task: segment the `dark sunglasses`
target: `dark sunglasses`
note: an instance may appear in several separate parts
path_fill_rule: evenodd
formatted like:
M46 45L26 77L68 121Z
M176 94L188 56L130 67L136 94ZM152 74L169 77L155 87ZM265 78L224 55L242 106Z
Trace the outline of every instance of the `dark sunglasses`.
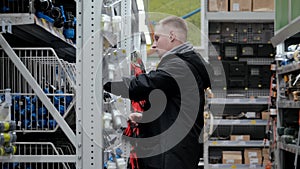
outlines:
M156 35L154 35L154 40L157 41L159 40L160 36Z

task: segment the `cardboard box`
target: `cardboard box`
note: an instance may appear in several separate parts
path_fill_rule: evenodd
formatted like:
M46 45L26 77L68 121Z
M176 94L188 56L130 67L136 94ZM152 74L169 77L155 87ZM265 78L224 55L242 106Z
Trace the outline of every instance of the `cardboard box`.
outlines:
M208 7L209 8L208 11L212 12L227 11L228 11L228 0L209 0Z
M269 149L267 148L263 148L262 151L264 155L267 154L265 155L269 155Z
M242 164L242 155L241 151L222 151L222 163L225 164Z
M270 115L270 112L263 111L262 113L261 111L262 119L264 120L268 120Z
M244 154L245 164L261 164L262 160L262 150L257 148L247 148L244 150Z
M230 135L230 140L233 141L249 141L250 139L250 135Z
M260 11L274 11L274 0L253 0L253 11L257 12Z
M230 0L230 11L252 11L252 0Z

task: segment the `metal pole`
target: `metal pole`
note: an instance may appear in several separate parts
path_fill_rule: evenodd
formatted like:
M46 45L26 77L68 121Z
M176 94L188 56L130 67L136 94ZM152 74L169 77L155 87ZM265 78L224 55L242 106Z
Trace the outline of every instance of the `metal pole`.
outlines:
M76 169L103 169L102 144L102 101L102 58L102 48L103 42L100 25L101 19L102 0L85 1L77 1L77 9L76 46L77 44L76 53L76 156L77 154L76 163Z

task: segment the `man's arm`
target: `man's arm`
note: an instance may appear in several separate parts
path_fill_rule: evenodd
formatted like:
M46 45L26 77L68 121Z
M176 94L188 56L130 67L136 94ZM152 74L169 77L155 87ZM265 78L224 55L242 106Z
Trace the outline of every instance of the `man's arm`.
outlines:
M111 93L113 93L115 95L120 96L124 98L129 98L129 84L131 80L132 79L128 78L123 77L122 80L123 81L119 81L107 82L108 83L104 84L103 89L108 92Z
M129 98L134 101L147 100L151 91L155 89L159 89L163 91L167 95L168 95L172 92L174 88L176 83L174 79L167 73L165 71L157 70L156 71L152 71L147 74L142 74L131 80L129 87Z

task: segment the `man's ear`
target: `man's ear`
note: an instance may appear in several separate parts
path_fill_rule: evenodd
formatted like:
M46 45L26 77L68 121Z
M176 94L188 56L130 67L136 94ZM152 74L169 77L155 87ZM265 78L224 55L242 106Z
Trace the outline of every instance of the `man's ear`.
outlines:
M169 35L169 38L172 43L176 38L176 33L175 35L174 31L171 31Z

